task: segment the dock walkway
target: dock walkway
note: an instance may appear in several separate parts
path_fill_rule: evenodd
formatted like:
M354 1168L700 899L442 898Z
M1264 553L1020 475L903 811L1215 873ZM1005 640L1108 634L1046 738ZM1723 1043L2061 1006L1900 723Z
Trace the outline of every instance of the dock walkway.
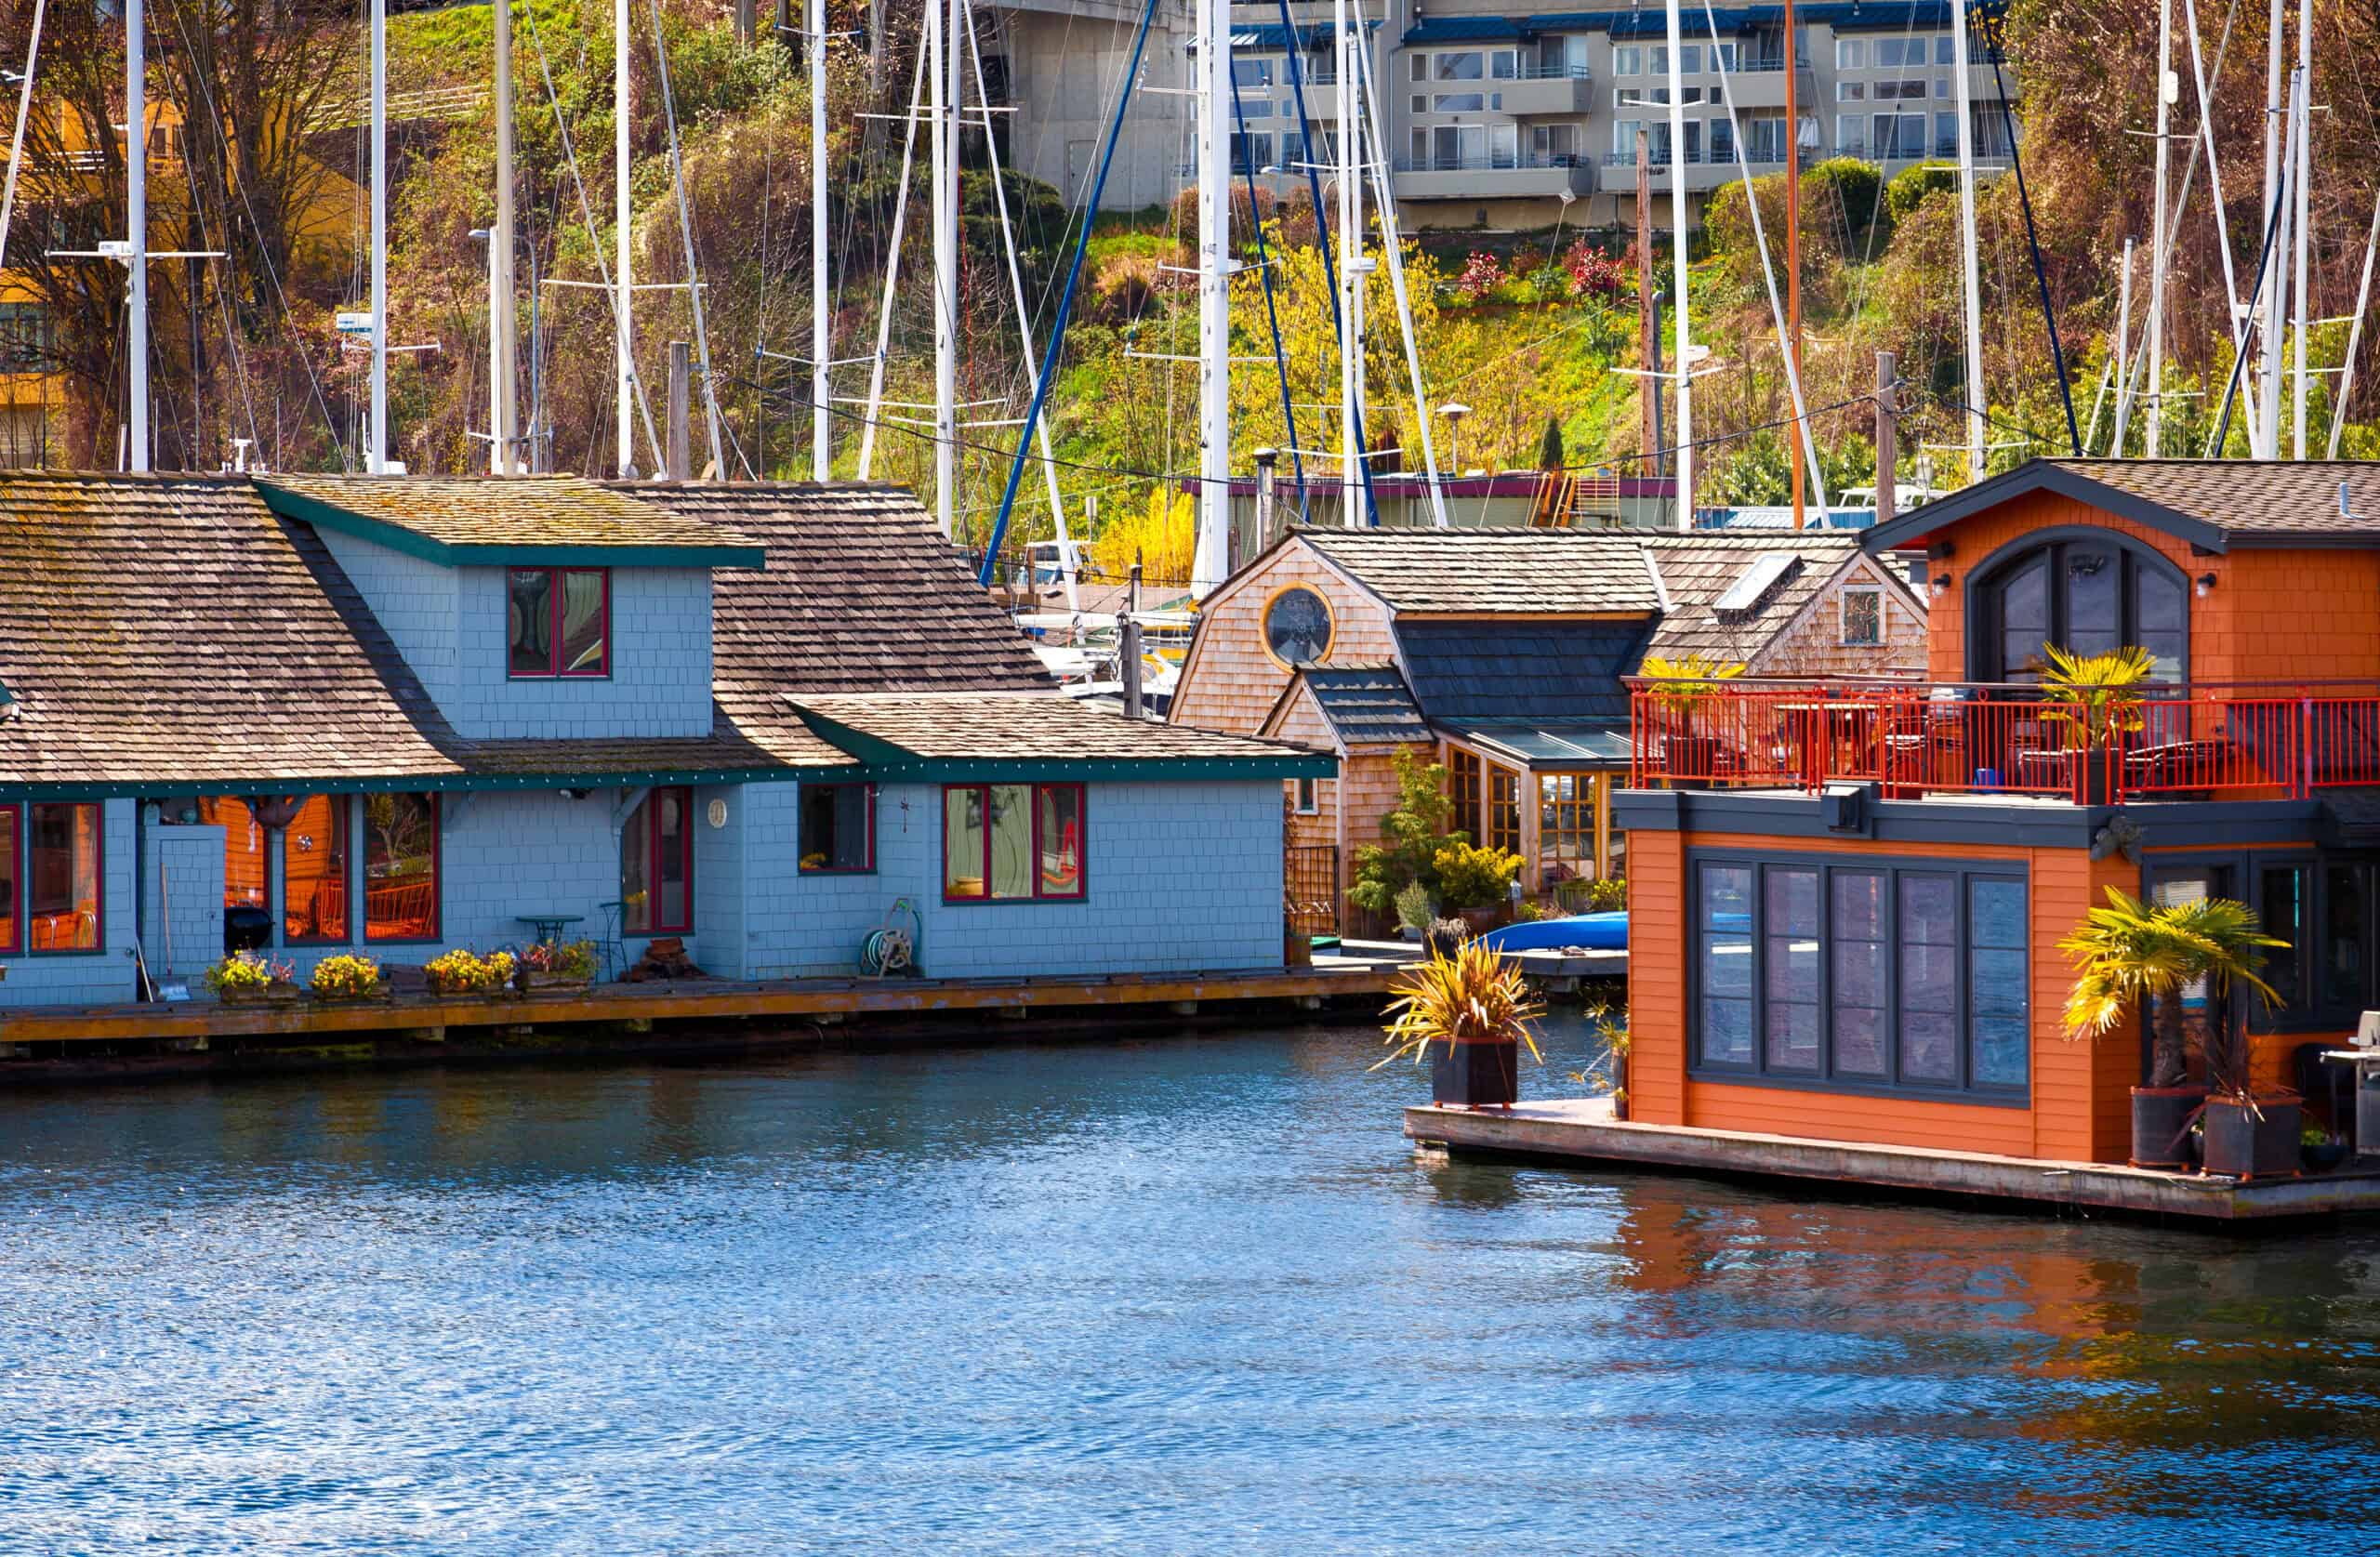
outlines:
M1405 1134L1454 1152L1526 1157L1580 1164L1620 1164L1697 1172L1815 1181L1901 1193L2220 1223L2246 1223L2348 1212L2380 1212L2380 1171L2346 1169L2321 1175L2250 1181L2135 1168L2122 1165L2016 1157L1614 1120L1607 1097L1520 1103L1507 1112L1419 1106L1405 1111Z

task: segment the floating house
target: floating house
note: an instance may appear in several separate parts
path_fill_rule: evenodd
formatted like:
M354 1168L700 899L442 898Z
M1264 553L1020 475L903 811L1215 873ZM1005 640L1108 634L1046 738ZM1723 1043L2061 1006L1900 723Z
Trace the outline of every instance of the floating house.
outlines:
M1381 820L1396 801L1398 752L1447 765L1458 829L1522 856L1525 891L1558 902L1567 885L1626 874L1627 833L1611 825L1610 793L1630 772L1628 678L1650 656L1702 655L1764 675L1911 676L1924 667L1926 606L1897 569L1848 534L1294 528L1208 598L1171 705L1173 723L1322 748L1339 759L1338 777L1293 780L1286 788L1290 896L1316 930L1343 914L1355 850L1379 839Z
M2069 1042L2061 1017L2071 973L2056 945L2112 886L2162 904L2217 896L2243 899L2285 943L2266 971L2283 1007L2250 1012L2257 1086L2305 1087L2380 988L2380 466L2350 463L2040 460L1879 526L1864 538L1870 551L1923 557L1930 597L1924 683L1880 690L1788 678L1730 682L1690 695L1644 687L1633 697L1633 776L1615 802L1633 875L1631 1116L1643 1124L2071 1162L2122 1163L2128 1155L2128 1090L2146 1080L2147 1037ZM2137 645L2154 659L2156 682L2121 730L2082 741L2034 683L2044 643L2084 653Z
M1332 759L1270 740L1124 720L1066 701L906 495L874 485L617 485L558 477L517 481L10 473L0 477L0 1009L128 1001L150 981L188 980L241 941L307 970L332 952L363 952L399 965L550 936L598 940L614 972L666 936L717 979L759 980L854 972L866 936L890 922L913 933L919 970L944 979L1280 967L1282 785L1329 780Z

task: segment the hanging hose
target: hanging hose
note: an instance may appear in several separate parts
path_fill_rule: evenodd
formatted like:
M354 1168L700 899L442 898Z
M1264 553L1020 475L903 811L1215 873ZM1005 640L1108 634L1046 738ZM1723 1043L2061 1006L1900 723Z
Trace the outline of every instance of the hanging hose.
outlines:
M905 897L895 900L884 924L865 937L860 956L861 970L868 977L881 977L909 971L915 968L917 946L922 932L921 917L910 899ZM896 917L906 912L910 918L910 928L905 930L893 921Z

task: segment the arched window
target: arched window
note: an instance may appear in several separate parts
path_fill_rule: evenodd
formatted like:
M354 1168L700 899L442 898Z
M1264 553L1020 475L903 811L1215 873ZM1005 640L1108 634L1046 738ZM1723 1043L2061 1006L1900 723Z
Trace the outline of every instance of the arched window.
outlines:
M2136 644L2152 654L2158 680L2180 682L2188 676L2188 586L2183 572L2163 557L2113 533L2078 530L2056 533L1987 562L1973 591L1968 640L1971 676L1984 681L2028 681L2037 678L2046 643L2080 655Z

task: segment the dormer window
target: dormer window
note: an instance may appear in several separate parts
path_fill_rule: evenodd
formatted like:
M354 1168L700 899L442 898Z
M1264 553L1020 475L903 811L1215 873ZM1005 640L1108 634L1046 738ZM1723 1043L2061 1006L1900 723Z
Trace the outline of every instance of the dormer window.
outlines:
M609 676L610 570L579 568L515 568L508 571L508 675L513 679Z

